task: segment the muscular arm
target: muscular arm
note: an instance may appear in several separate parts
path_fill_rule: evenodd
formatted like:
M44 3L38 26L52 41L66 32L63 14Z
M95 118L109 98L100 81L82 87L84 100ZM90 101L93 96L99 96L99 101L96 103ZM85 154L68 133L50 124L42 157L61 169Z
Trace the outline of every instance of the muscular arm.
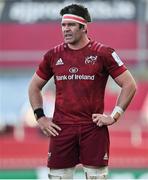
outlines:
M116 78L115 77L115 82L121 87L121 91L119 96L117 100L117 105L121 107L123 110L127 110L126 109L130 103L136 91L136 83L129 71L127 70Z
M40 108L43 108L43 100L42 95L41 93L42 89L47 82L48 81L44 80L41 78L36 74L34 74L30 83L29 88L29 92L28 90L30 103L31 105L33 110ZM45 116L38 118L37 121L39 125L39 126L45 135L50 136L50 135L55 136L59 135L58 131L62 130L61 129L61 128L51 121L53 120Z
M117 84L121 87L121 91L117 100L117 104L116 105L120 107L125 111L128 106L130 103L136 91L136 85L135 81L129 71L128 70L126 71L114 79ZM93 114L92 117L93 122L94 122L99 126L106 125L110 125L114 123L116 121L110 116L109 116L102 114Z
M120 75L116 78L115 77L115 82L121 87L121 91L119 96L117 100L117 105L121 107L123 110L127 110L126 109L130 103L136 91L136 83L129 71L125 71L124 73Z
M33 110L41 107L42 109L43 105L43 101L41 91L44 86L44 85L48 82L42 79L38 76L35 74L34 74L30 83L29 88L29 97L30 103L33 109Z

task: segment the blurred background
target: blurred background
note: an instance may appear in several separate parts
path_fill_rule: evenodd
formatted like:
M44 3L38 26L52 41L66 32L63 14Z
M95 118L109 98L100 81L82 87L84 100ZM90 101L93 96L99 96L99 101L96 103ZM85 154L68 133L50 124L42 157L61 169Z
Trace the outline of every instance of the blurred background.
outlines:
M29 82L40 61L41 61L44 53L50 48L62 42L62 36L60 26L60 21L59 10L66 5L73 3L81 3L89 9L93 22L89 24L89 37L112 47L113 47L136 79L138 89L134 99L123 116L120 122L110 127L109 126L111 143L110 156L110 168L109 177L112 179L148 179L148 0L79 0L77 1L67 0L0 0L0 179L47 179L47 170L46 165L48 149L48 138L43 135L37 125L32 112L28 99L27 91ZM112 110L119 92L119 88L115 84L112 79L109 79L105 96L105 112L109 114ZM44 105L47 115L52 117L55 97L54 94L54 84L52 79L44 89ZM75 176L76 180L80 178L84 179L84 175L80 165L76 168Z

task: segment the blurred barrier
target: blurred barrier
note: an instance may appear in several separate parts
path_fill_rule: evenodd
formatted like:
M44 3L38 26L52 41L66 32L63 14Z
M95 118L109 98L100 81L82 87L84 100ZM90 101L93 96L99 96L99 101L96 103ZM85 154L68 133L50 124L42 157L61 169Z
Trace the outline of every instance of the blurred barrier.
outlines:
M41 179L48 180L48 176L47 178L48 173L48 169L41 167L40 168L34 169L28 169L18 170L20 169L12 170L0 170L0 179ZM125 180L126 179L130 180L139 179L148 179L148 173L147 169L110 169L109 174L109 179L121 179ZM81 168L77 168L74 174L74 179L85 179L85 176L83 171Z

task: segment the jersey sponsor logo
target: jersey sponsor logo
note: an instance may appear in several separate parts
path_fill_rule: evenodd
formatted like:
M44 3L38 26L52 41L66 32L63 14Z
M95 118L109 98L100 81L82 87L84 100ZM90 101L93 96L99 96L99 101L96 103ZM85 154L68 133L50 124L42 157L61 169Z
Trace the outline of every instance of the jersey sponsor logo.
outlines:
M85 64L95 64L97 60L97 56L94 56L93 55L85 57Z
M113 52L112 55L112 56L119 66L122 66L123 64L123 63L120 58L116 53L117 52Z
M92 82L95 78L95 75L88 75L80 74L82 75L73 74L69 74L71 75L66 75L56 76L56 80L58 81L73 80L92 80Z
M57 60L56 65L63 65L64 64L62 59L61 58Z
M69 70L70 73L77 73L78 72L78 68L74 67L71 67Z

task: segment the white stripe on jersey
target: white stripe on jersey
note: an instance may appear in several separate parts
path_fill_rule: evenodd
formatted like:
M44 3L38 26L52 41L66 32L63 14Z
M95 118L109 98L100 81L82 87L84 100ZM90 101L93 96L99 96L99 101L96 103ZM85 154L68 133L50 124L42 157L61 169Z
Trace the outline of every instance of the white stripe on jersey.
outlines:
M112 54L112 56L119 66L122 66L123 64L123 63L120 58L116 53L115 50Z

